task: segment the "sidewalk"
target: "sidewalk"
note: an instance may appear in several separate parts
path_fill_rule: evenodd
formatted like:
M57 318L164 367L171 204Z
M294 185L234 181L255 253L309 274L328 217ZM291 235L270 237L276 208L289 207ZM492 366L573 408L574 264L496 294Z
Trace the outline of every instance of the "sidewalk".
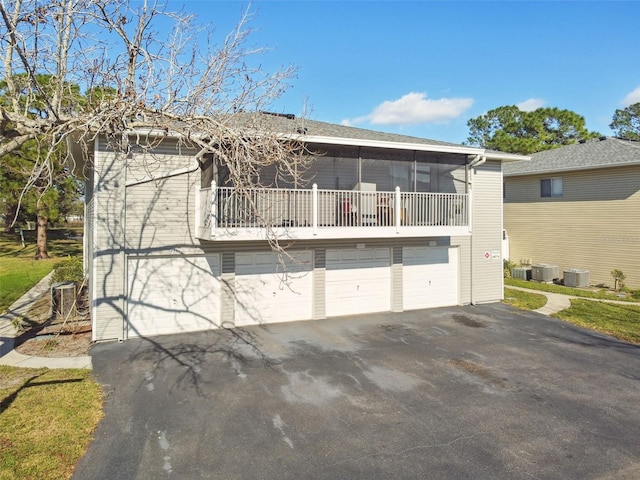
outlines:
M11 305L6 313L0 316L0 365L5 365L21 367L42 368L69 368L92 369L91 356L73 357L34 357L21 354L14 350L15 337L17 332L12 323L15 319L26 314L35 301L44 293L49 292L49 287L51 274L49 274L15 303Z
M547 297L547 303L542 307L533 311L546 315L551 315L566 309L570 308L572 299L588 300L593 301L616 304L621 304L636 305L640 306L640 302L633 302L602 299L598 299L582 297L546 292L538 290L506 285L505 288L540 294Z

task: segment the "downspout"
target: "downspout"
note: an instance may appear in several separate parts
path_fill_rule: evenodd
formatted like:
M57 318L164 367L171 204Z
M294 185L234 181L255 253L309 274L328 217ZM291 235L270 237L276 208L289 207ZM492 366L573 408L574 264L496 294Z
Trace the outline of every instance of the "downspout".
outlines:
M473 280L474 276L474 244L473 227L472 223L474 218L472 210L474 205L470 205L471 221L469 227L472 233L470 239L470 301L471 305L476 305L474 298L474 284ZM467 165L467 184L468 194L469 192L473 198L472 175L471 169L480 166L486 162L486 155L476 155L472 161Z
M122 342L128 339L128 324L129 318L128 314L129 298L128 266L127 253L127 225L126 221L127 217L127 197L128 189L127 174L130 156L133 156L129 145L123 163L123 193L122 197L123 205L123 213L121 221L122 235L122 252L121 259L123 263L123 275L124 275L122 287L122 303L123 321L121 338L117 341Z

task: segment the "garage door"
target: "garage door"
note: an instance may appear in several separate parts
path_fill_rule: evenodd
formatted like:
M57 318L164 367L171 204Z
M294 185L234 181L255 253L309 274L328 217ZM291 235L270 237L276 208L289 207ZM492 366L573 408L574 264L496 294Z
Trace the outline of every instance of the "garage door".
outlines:
M403 252L403 309L407 310L448 306L459 304L458 255L458 248L446 247L404 247Z
M387 311L391 310L391 289L390 248L365 248L363 249L344 249L326 250L326 316L336 316Z
M235 326L312 319L312 253L307 251L293 251L289 253L293 259L285 259L283 264L274 252L236 253L235 258ZM283 274L286 268L287 276Z
M220 269L219 256L185 257L128 259L128 283L129 287L128 308L128 336L147 336L203 330L219 327L220 320Z

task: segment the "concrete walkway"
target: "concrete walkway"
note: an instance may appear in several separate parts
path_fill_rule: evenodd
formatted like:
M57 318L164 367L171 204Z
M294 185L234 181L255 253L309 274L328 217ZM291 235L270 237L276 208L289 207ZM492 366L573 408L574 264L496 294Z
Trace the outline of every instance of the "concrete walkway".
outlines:
M614 304L633 305L640 306L640 302L633 302L602 299L598 299L582 297L561 294L513 286L505 285L505 288L539 294L543 295L547 297L547 303L542 307L533 311L546 315L551 315L566 309L570 308L572 299L588 300Z
M44 294L49 291L51 274L49 274L15 303L10 306L7 312L0 316L0 365L36 368L69 368L92 369L91 356L71 357L35 357L22 354L14 350L15 340L17 333L13 323L15 319L26 315L31 306Z

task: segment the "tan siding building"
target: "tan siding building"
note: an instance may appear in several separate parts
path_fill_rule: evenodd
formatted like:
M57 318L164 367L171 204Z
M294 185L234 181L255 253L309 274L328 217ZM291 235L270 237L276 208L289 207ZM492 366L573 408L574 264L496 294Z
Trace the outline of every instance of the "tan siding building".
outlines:
M631 288L640 288L640 143L608 138L561 148L533 155L531 162L522 165L514 164L505 166L504 195L504 221L510 241L510 259L518 265L545 264L558 265L561 278L564 270L575 269L588 271L590 284L613 286L612 269L621 270L626 276L626 285ZM558 189L555 193L545 190L550 183Z

